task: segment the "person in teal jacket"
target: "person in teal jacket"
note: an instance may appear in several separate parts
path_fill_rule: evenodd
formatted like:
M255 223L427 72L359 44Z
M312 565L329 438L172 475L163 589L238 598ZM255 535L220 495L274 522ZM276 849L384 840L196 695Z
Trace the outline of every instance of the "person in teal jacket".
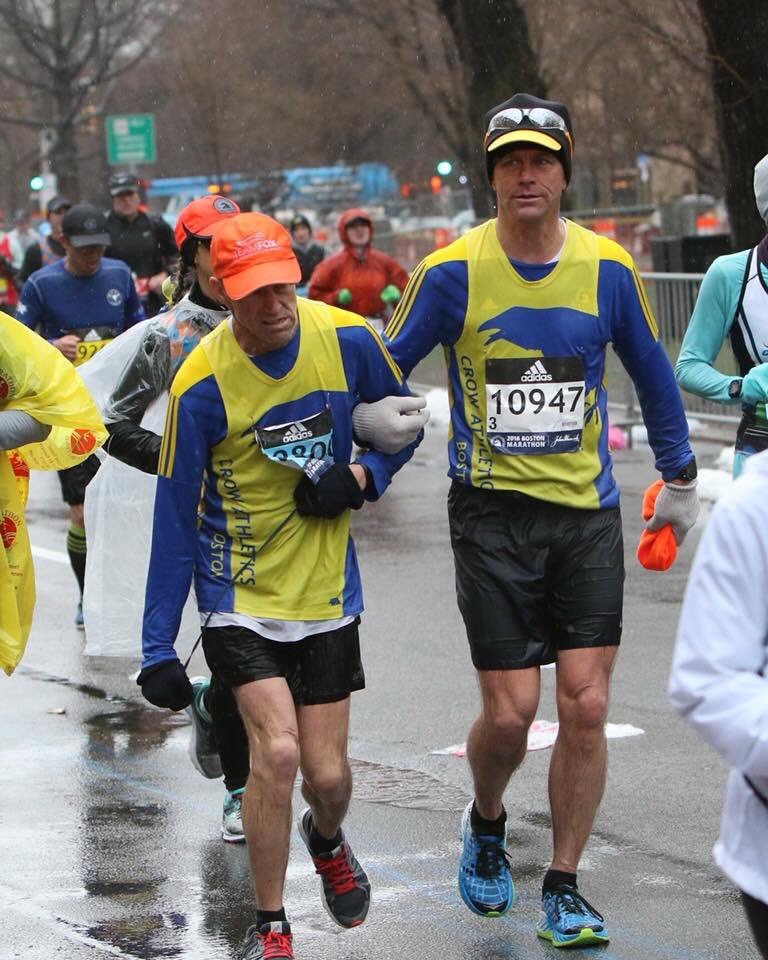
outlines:
M768 398L768 234L755 247L717 258L705 274L675 369L676 382L686 391L709 400L731 405L741 404L742 416L736 435L733 474L739 476L747 457L768 448L768 419L765 403ZM755 200L763 221L768 221L768 154L756 164L754 175ZM719 372L713 365L728 337L740 371L737 377Z

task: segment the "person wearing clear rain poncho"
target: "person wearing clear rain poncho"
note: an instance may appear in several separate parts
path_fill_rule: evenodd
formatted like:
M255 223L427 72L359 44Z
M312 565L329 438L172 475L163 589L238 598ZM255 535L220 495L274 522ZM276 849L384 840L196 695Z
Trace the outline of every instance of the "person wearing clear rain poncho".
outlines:
M209 249L212 229L223 220L240 212L238 205L227 198L208 196L193 201L180 212L174 232L181 259L169 309L139 324L82 368L84 379L102 408L109 437L103 449L115 459L154 477L157 471L161 437L151 426L161 431L168 390L179 366L197 343L226 317L227 311L214 297L208 281L210 273ZM85 608L87 653L130 656L138 653L137 639L142 607L155 484L108 460L86 493L86 516L102 549L91 551L86 570ZM239 800L248 774L248 748L244 730L233 701L203 677L193 679L195 698L188 711L194 725L189 754L199 772L210 779L224 776L225 793L221 835L227 842L244 842ZM142 576L136 576L134 558L143 547ZM125 563L125 576L116 575L115 563ZM126 488L115 498L114 494L121 484Z

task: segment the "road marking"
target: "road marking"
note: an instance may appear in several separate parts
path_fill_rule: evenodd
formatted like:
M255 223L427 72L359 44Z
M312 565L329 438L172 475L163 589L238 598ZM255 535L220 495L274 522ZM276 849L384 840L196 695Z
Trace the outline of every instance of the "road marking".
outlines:
M32 545L31 550L33 556L59 563L69 565L69 558L65 553L38 546Z
M528 734L527 751L534 751L551 748L556 740L559 723L543 720L536 720L532 724ZM642 735L645 731L630 724L620 724L606 723L605 730L607 739L615 739ZM466 743L461 743L430 751L434 755L447 755L461 757L466 756Z

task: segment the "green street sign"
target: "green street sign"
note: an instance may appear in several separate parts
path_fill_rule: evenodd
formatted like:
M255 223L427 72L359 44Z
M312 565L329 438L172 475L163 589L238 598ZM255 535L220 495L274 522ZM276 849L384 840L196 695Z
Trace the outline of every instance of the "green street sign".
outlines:
M156 147L153 114L107 115L105 124L107 155L108 164L113 165L152 163L156 162Z

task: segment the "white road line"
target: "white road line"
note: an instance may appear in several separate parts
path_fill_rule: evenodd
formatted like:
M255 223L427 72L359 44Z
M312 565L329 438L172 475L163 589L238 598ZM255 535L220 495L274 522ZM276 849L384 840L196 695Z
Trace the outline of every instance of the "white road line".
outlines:
M31 551L33 556L59 563L69 565L69 560L68 555L60 551L51 550L47 548L31 545Z

